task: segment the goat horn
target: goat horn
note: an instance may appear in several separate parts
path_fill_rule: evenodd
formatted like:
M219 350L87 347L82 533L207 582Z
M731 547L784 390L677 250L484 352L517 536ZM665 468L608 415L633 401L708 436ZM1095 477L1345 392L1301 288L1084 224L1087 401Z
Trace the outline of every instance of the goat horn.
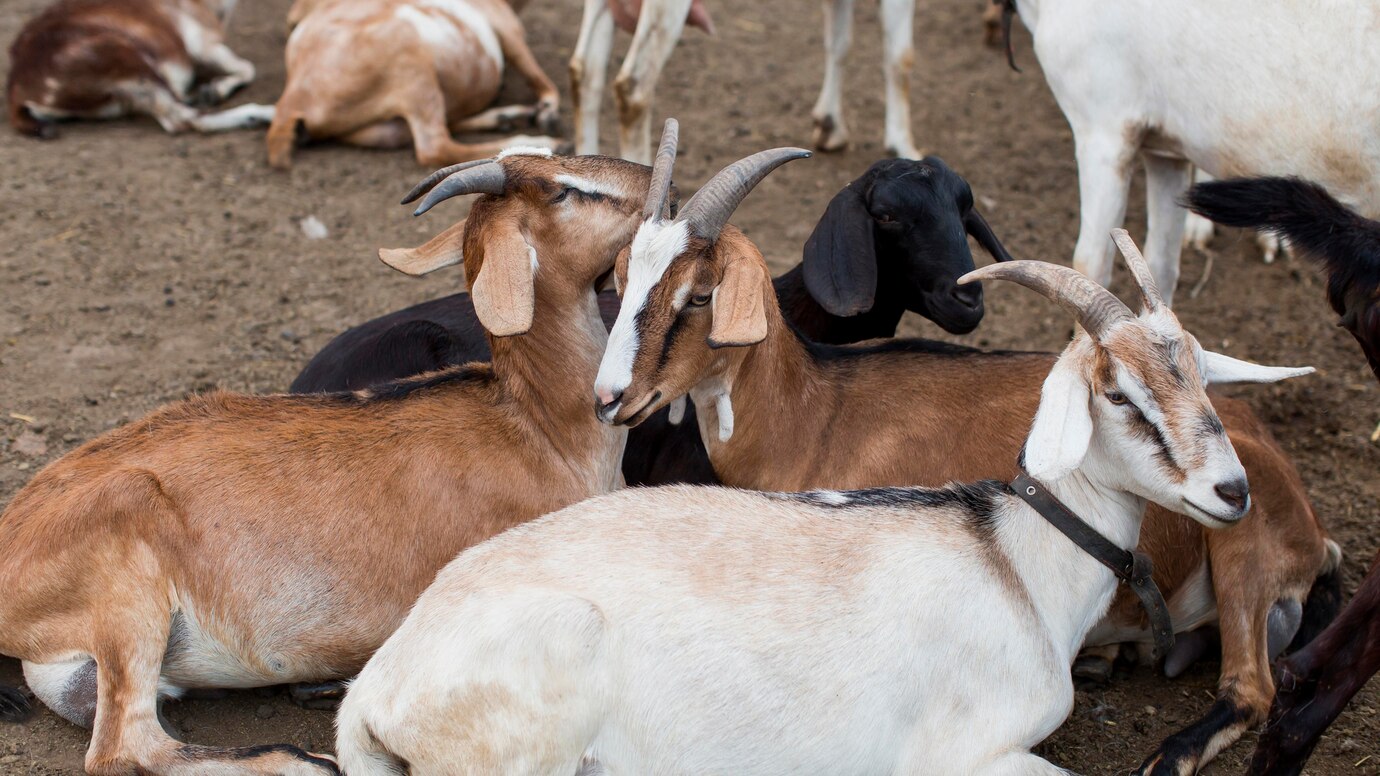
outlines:
M691 233L712 242L716 240L721 230L741 202L752 189L775 168L794 159L810 157L812 152L798 148L777 148L756 153L725 167L695 193L681 210L676 220L689 222Z
M415 186L402 200L400 204L406 205L411 203L430 190L439 182L452 174L493 161L492 159L480 159L448 166L438 170L429 175Z
M1164 303L1152 273L1146 260L1126 230L1119 228L1111 230L1112 237L1124 258L1140 292L1144 309L1149 312L1159 309Z
M1041 293L1074 314L1084 329L1095 339L1100 339L1112 324L1134 317L1129 309L1109 291L1074 269L1046 262L1026 260L989 264L966 274L957 282L961 284L988 279L1009 280Z
M425 213L437 204L452 197L477 193L500 195L505 192L506 172L499 163L486 159L487 163L473 166L451 174L438 184L428 193L414 213L419 216Z
M661 142L656 155L647 199L643 211L643 220L660 219L667 202L672 182L672 173L677 152L678 136L678 121L673 118L668 118L665 123Z

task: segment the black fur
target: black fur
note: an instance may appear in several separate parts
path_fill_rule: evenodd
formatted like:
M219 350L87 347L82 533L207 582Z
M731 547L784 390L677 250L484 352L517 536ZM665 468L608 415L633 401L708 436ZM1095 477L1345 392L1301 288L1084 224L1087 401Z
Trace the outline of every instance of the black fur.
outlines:
M1342 323L1360 343L1375 374L1380 380L1380 306L1375 298L1380 288L1380 223L1361 217L1334 199L1321 186L1303 179L1279 177L1215 181L1196 185L1187 193L1186 204L1197 213L1223 225L1269 230L1286 238L1295 248L1321 262L1328 274L1328 300Z
M189 762L216 760L245 761L273 754L283 754L305 763L320 767L327 773L339 775L341 770L332 762L324 758L314 756L295 746L284 744L260 745L244 747L228 748L184 744L178 748L178 756L183 760Z
M1325 629L1331 624L1341 610L1344 599L1341 568L1339 563L1337 568L1328 571L1316 578L1303 605L1303 612L1300 627L1286 650L1286 654L1291 653L1308 645Z
M15 688L0 686L0 721L12 723L22 722L31 716L33 709L31 700L22 690Z
M785 317L806 342L847 343L893 336L906 310L916 311L956 334L975 328L983 313L979 283L955 296L957 278L975 267L965 234L970 234L999 261L1011 258L974 206L968 183L936 157L921 162L890 160L879 162L835 197L805 251L806 261L773 281ZM468 294L461 293L419 304L361 324L337 336L311 360L289 389L294 393L333 393L337 399L358 402L399 398L436 384L412 381L388 386L389 381L468 362L489 360L491 353ZM622 468L630 486L677 483L713 484L718 482L700 439L693 405L688 407L682 425L672 426L664 409L631 430ZM852 315L835 315L811 293L808 272L837 265L841 270L830 273L842 283L852 271L871 278L866 305L854 304ZM812 344L816 357L845 359L892 351L956 354L978 351L933 341L907 340L857 350ZM859 195L873 208L885 208L897 223L888 227L874 223L873 216L846 203ZM835 241L826 246L815 238L835 228L868 233L866 242ZM620 307L616 294L608 290L599 295L600 313L610 328ZM461 377L449 373L431 378L438 383ZM370 395L342 393L372 387Z
M989 534L994 518L1005 499L1014 495L1007 483L994 480L985 480L974 483L956 483L940 488L900 487L883 487L855 490L829 490L794 493L770 493L772 497L833 509L848 509L864 507L893 507L901 509L958 507L980 533Z
M1179 776L1184 763L1198 763L1211 740L1221 731L1245 721L1250 715L1249 709L1237 706L1228 699L1223 698L1216 701L1206 714L1199 721L1166 739L1155 753L1144 762L1141 771L1151 776Z

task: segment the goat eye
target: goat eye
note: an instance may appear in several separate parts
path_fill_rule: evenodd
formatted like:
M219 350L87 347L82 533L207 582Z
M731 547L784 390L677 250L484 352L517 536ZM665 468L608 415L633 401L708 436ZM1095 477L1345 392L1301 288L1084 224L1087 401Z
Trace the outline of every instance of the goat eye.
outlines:
M563 187L552 200L552 204L560 203L567 199L570 194L575 190L571 187Z
M689 305L696 307L702 307L709 303L711 296L706 294L707 295L696 295L689 300Z
M1120 406L1128 403L1129 401L1127 397L1122 393L1115 391L1109 391L1104 394L1106 398L1111 404Z

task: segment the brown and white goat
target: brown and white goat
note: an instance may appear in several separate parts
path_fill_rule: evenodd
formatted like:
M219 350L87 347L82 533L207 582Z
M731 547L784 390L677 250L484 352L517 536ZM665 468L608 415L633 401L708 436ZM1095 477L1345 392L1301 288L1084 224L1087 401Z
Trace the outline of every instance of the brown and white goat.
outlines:
M1025 429L1039 402L1039 387L1056 356L1042 353L940 353L924 342L891 341L874 347L828 347L802 341L785 323L772 296L766 265L753 243L725 221L747 192L770 168L802 152L780 149L744 159L718 174L671 220L649 219L615 269L624 298L595 387L597 412L609 423L634 424L687 392L696 405L700 430L715 471L726 485L765 490L856 488L1014 476ZM1202 763L1264 717L1274 693L1269 660L1296 635L1303 603L1318 576L1336 568L1339 552L1314 514L1294 466L1246 404L1223 397L1214 399L1230 437L1256 487L1251 518L1232 530L1207 534L1178 514L1152 507L1140 543L1156 562L1156 579L1166 594L1178 631L1217 622L1223 644L1219 699L1204 721L1165 741L1170 771ZM1089 644L1150 640L1146 619L1125 589L1107 619L1089 634ZM1234 359L1212 355L1213 369L1227 382ZM1153 439L1156 408L1144 407L1144 432ZM1147 294L1146 307L1153 312L1163 301Z
M197 131L209 132L264 125L272 118L272 106L249 104L212 114L201 114L190 102L218 103L254 79L254 65L236 55L224 42L224 27L236 0L60 0L24 26L10 49L10 70L6 85L10 123L22 134L51 138L55 132L53 122L66 119L103 119L131 115L152 115L167 132ZM195 79L198 69L217 74L198 88Z
M414 147L418 162L429 167L487 158L515 145L555 149L561 144L555 138L520 136L478 144L457 142L451 132L497 130L518 122L529 122L547 132L556 128L559 94L526 45L524 27L509 4L501 0L351 0L321 4L306 13L290 34L286 52L287 78L266 138L270 165L287 169L299 134L314 140L334 139L353 145L375 148ZM490 107L501 87L506 62L515 66L536 92L536 104Z
M433 188L422 209L450 196L483 192L463 226L463 242L421 252L437 267L461 249L477 313L491 334L492 364L470 364L363 392L304 396L213 393L178 402L88 443L45 469L11 501L0 523L0 653L21 659L34 694L61 716L94 730L85 765L91 774L316 774L336 771L330 761L286 746L223 749L179 743L166 734L157 719L158 697L201 687L244 687L351 677L402 620L415 598L459 551L506 528L622 484L619 464L626 433L597 423L586 399L606 338L594 292L637 226L648 181L647 167L600 157L512 156L460 170Z

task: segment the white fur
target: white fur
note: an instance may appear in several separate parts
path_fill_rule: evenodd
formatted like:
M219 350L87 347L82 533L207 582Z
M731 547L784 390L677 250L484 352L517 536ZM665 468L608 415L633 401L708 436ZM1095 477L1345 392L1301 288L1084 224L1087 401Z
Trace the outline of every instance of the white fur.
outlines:
M688 223L652 220L643 223L634 238L629 256L626 288L623 292L622 305L610 335L609 345L601 362L595 385L596 396L618 395L631 384L633 364L640 346L634 318L644 309L651 291L661 279L675 257L685 251L688 244Z
M477 37L485 53L501 71L504 64L502 48L498 37L485 15L465 0L420 0L420 7L434 9L447 15L456 23L462 24Z
M501 160L513 156L520 156L524 155L531 156L548 157L552 156L553 152L551 148L528 145L515 145L501 151L494 159Z
M1296 175L1318 181L1342 201L1370 217L1380 216L1380 129L1374 118L1380 107L1380 55L1370 33L1380 25L1380 6L1343 0L1261 3L1245 0L1168 0L1109 4L1095 0L1017 0L1020 15L1034 37L1036 56L1075 135L1081 205L1079 234L1073 264L1104 285L1111 280L1113 246L1106 233L1124 220L1131 177L1138 154L1146 169L1148 222L1145 252L1166 301L1171 301L1177 280L1184 216L1176 201L1191 181L1193 164L1213 176Z
M554 181L586 193L615 197L621 197L623 192L618 188L584 177L562 173L554 176Z
M1203 349L1201 362L1204 376L1210 384L1238 383L1243 382L1275 382L1282 379L1310 374L1315 371L1313 367L1280 367L1259 365Z

